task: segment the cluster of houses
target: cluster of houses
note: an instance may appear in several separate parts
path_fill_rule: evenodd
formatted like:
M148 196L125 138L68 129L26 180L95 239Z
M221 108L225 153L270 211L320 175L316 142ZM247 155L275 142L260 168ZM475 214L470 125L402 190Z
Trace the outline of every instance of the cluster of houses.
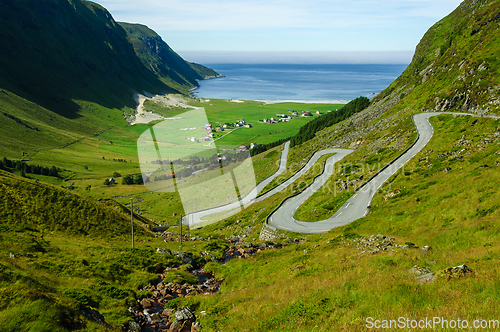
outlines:
M291 115L306 117L315 115L321 115L320 111L318 110L313 114L311 111L307 110L300 113L294 110L288 110L288 112L292 114L290 115L282 114L276 114L276 117L266 118L259 122L266 123L274 123L287 122L293 119Z
M205 133L203 134L201 138L198 139L197 137L187 137L187 140L197 143L201 141L210 141L213 137L212 130L212 126L209 124L203 125L201 129L205 129Z
M265 118L261 121L264 123L272 123L287 122L293 118L284 114L276 114L276 117L272 117L269 119Z
M240 128L243 127L248 128L252 128L252 125L247 123L246 122L244 119L242 119L232 124L226 123L219 126L214 129L218 132L222 132L230 127Z
M313 116L313 114L311 111L307 110L301 112L300 116L304 117L309 116ZM288 110L289 113L291 113L296 116L299 116L299 114L297 111L293 110ZM314 114L317 115L321 115L320 111L318 109Z

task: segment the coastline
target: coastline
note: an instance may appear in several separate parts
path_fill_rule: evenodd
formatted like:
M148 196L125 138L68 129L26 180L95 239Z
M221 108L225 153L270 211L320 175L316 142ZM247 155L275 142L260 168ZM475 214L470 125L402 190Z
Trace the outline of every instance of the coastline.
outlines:
M261 102L265 105L269 104L286 103L292 103L311 104L346 104L350 101L344 100L328 100L318 101L298 100L254 100Z

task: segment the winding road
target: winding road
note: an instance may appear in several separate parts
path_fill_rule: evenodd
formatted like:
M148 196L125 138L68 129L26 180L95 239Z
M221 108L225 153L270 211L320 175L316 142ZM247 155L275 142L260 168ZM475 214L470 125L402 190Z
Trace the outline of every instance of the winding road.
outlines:
M419 152L423 149L433 136L434 130L428 119L439 114L477 116L469 113L441 112L430 112L413 115L413 120L419 137L408 149L378 172L364 184L329 218L315 222L302 222L294 218L296 211L311 195L322 187L333 173L335 163L354 151L346 149L327 149L315 152L306 165L286 181L261 196L255 197L263 188L286 170L289 147L289 142L286 143L280 158L280 165L278 171L260 183L239 202L194 213L189 216L190 224L203 222L202 218L217 213L232 210L242 205L247 206L253 203L261 201L285 189L299 178L312 167L322 155L336 153L326 160L323 173L314 180L304 191L286 198L266 219L266 223L274 228L301 233L316 233L327 232L333 228L343 226L367 215L373 198L378 189L394 174ZM334 194L325 191L325 196ZM494 116L487 117L498 118Z

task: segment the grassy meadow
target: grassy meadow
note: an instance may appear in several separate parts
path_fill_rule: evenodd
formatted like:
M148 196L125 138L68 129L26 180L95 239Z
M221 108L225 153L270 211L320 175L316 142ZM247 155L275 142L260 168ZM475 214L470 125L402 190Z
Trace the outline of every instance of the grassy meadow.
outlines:
M438 316L471 320L495 318L499 292L497 266L500 252L497 245L499 230L495 223L499 212L497 184L499 121L485 118L443 116L430 118L436 132L431 142L376 194L370 214L349 225L324 234L308 235L285 232L281 241L300 240L281 249L264 250L251 259L232 261L223 265L205 262L198 253L206 248L206 242L192 241L185 243L185 250L193 253L200 264L220 278L226 278L219 293L211 296L197 295L171 302L170 307L191 306L206 331L297 331L361 331L366 329L366 318L385 319L434 317ZM6 255L0 257L0 282L2 295L0 319L7 332L32 328L42 331L71 329L78 326L81 305L98 309L109 324L118 328L129 319L126 308L147 295L141 288L156 279L161 267L183 265L175 256L156 254L158 246L178 250L178 243L167 243L151 234L145 225L157 223L170 225L173 232L179 231L176 224L184 211L178 193L153 193L141 185L123 185L119 176L116 185L106 186L103 181L117 173L123 176L140 173L134 142L148 125L125 126L121 118L106 130L93 135L82 133L72 144L51 146L48 142L35 142L40 149L27 163L60 166L64 178L27 174L31 179L21 180L5 172L1 183L13 182L2 201L23 206L22 210L29 214L28 197L33 196L39 206L48 207L41 216L51 223L30 219L23 228L9 221L2 224L2 251L20 257L13 259ZM359 184L395 156L415 139L410 118L401 117L391 127L366 136L367 142L336 166L330 185L341 179ZM314 168L286 190L221 221L202 228L189 230L190 235L223 239L244 234L247 240L257 241L264 219L286 196L301 189L322 171L325 155ZM353 193L351 188L336 195L315 194L297 212L298 220L313 221L329 216ZM473 277L456 280L437 279L434 283L420 284L409 271L414 265L425 266L437 274L445 268L466 263L475 272ZM257 182L277 171L281 145L252 158ZM394 237L397 244L415 244L407 248L371 253L354 241L378 234ZM276 180L276 184L291 175L314 151L298 146L291 150L289 160L294 166ZM129 220L126 206L133 199L138 229L135 249L130 249ZM93 221L94 200L114 198L105 208L106 222ZM69 206L87 213L75 219L61 214ZM86 331L104 331L104 326L86 321ZM409 132L401 141L386 139L402 131ZM71 222L80 218L90 218L87 227ZM39 195L32 194L37 185L45 186ZM318 138L308 143L314 147L325 133L319 133ZM50 200L57 198L61 204L56 210ZM433 247L429 252L417 248L426 245ZM457 182L465 189L456 193ZM232 106L242 104L217 101ZM74 183L72 191L63 189ZM30 315L33 310L41 314Z

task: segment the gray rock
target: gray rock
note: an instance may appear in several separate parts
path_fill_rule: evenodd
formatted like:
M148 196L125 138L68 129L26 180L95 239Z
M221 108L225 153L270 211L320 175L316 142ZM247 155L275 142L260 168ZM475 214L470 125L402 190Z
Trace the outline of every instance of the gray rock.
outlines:
M418 283L423 283L421 284L429 283L435 281L436 277L432 272L431 273L425 274L417 277L416 279Z
M427 253L428 251L429 253L432 249L432 247L426 245L426 246L421 247L420 250Z
M141 332L141 327L137 322L133 321L128 321L127 323L123 324L123 330L127 332Z
M196 321L196 318L194 314L189 307L182 307L182 308L176 311L174 315L175 315L175 321L178 322L189 321L193 322Z
M464 264L461 265L444 269L441 273L441 276L449 280L450 279L455 278L459 278L471 276L475 274L473 270Z
M432 272L433 271L426 267L415 265L409 271L410 273L419 275L423 275L427 274L432 273Z
M177 252L177 257L179 257L182 261L183 263L188 264L195 265L195 261L193 257L189 253L185 253L179 252L178 254Z

